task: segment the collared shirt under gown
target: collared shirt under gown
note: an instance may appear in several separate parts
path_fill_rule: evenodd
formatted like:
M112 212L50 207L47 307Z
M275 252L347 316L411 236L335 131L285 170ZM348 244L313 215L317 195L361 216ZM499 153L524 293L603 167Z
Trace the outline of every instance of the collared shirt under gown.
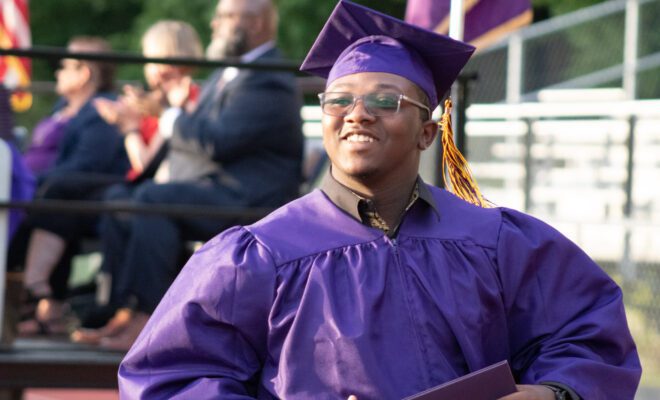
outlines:
M471 205L442 190L430 187L438 209L418 200L403 217L396 239L390 239L381 231L362 224L334 205L319 189L287 205L252 226L232 228L210 241L192 257L156 310L142 334L124 360L119 371L120 392L124 398L222 398L345 399L352 393L360 399L399 399L507 358L518 383L560 382L574 389L584 399L633 399L641 372L637 351L628 330L619 287L581 250L551 227L527 215L505 208L482 209Z

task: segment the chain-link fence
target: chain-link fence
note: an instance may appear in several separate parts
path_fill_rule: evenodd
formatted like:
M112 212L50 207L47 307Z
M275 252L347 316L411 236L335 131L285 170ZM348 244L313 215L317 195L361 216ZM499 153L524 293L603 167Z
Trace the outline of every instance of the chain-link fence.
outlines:
M643 71L639 72L637 76L637 94L638 98L643 99L660 98L660 92L658 89L660 85L660 35L657 28L660 17L660 1L653 1L642 5L640 11L639 38L640 36L639 57L644 60L641 64L645 67Z
M660 0L613 0L520 30L504 42L478 53L465 69L479 78L469 86L469 102L476 105L469 109L466 127L469 159L483 193L495 203L525 210L550 223L576 242L589 254L622 286L630 325L640 353L644 370L639 398L660 399L660 246L660 101L614 102L623 99L660 99L660 32L657 28L660 17ZM548 89L602 89L582 104L575 99L585 94L574 91L552 103L544 103L543 92ZM620 92L606 91L601 88L618 88Z
M630 92L628 98L660 98L660 32L657 28L657 22L660 18L660 0L614 0L530 26L517 32L506 41L477 53L466 67L466 72L477 73L478 83L471 86L470 103L485 103L534 99L538 90L549 87L570 88L622 87Z
M483 193L496 204L524 210L548 222L577 243L623 287L630 325L638 345L644 366L643 385L660 387L660 192L658 185L660 178L660 100L632 101L597 101L608 94L605 90L591 91L570 91L568 98L591 96L591 101L580 102L561 100L556 102L488 105L476 105L468 108L468 151L472 168Z

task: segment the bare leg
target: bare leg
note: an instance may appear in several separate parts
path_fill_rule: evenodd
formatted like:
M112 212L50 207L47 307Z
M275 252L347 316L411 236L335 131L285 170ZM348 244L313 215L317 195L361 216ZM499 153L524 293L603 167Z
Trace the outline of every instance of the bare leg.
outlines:
M31 235L26 260L26 264L24 276L24 287L30 291L34 296L43 297L50 296L52 291L48 282L51 274L65 251L66 243L64 239L58 235L41 229L35 229Z

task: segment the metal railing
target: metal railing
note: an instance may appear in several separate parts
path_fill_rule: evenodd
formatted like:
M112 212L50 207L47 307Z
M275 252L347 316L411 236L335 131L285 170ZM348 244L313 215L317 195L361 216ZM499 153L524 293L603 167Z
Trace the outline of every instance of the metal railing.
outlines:
M589 214L591 220L637 217L660 224L660 192L647 184L657 178L660 182L660 164L655 156L660 148L660 100L616 101L562 101L556 102L535 102L516 104L477 104L467 109L468 120L466 128L469 140L470 161L476 176L495 202L535 213L567 219L575 217L582 220ZM592 202L588 213L582 211L561 215L562 210L571 210L575 200L567 190L578 192L589 190L602 196L596 203ZM602 97L599 90L591 91L595 99ZM570 96L580 96L575 90Z
M8 242L8 238L9 214L7 209L0 208L0 338L3 331L3 326L4 320L3 315L5 294L6 272L6 257ZM6 143L0 139L0 201L8 201L10 197L11 171L11 165L12 155Z
M478 73L480 83L473 89L471 103L488 103L505 101L511 103L534 100L542 88L581 88L620 87L624 89L628 99L660 97L660 35L657 31L657 21L660 16L660 0L613 0L537 23L517 31L505 40L477 53L467 66L466 71Z
M471 167L483 194L496 204L526 211L549 223L575 242L621 285L632 331L645 367L643 384L651 387L660 385L660 295L660 159L660 100L613 100L611 91L601 89L549 94L541 93L541 98L555 98L555 102L534 102L515 104L479 104L467 108L467 131Z

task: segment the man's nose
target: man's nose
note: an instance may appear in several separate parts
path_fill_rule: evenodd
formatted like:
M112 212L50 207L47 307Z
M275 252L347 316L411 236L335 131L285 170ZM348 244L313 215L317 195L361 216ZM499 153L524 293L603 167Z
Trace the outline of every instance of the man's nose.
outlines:
M344 117L346 121L360 122L363 121L373 120L375 117L369 113L362 98L357 98L353 107L351 111Z

